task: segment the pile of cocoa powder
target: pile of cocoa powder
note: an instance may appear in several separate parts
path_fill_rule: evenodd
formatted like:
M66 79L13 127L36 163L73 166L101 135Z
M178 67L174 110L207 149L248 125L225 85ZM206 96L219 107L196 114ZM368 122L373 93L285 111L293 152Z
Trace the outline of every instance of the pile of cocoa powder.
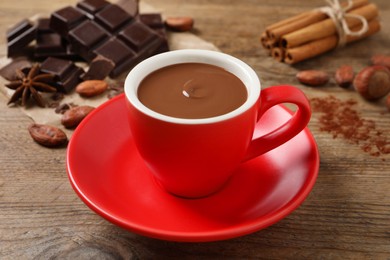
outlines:
M313 112L321 114L319 118L320 131L323 131L332 134L333 138L342 138L349 143L358 145L365 152L373 156L378 157L382 155L390 153L390 140L386 137L384 132L376 128L378 128L374 121L362 118L361 114L355 109L357 103L354 99L341 100L331 95L324 97L319 97L310 99Z

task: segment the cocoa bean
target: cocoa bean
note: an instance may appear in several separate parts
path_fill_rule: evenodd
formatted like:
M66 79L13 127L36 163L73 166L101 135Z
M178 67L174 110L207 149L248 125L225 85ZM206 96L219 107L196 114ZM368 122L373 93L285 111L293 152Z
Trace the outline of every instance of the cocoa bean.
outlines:
M318 70L304 70L306 71L302 71L298 72L296 76L300 83L311 86L320 86L326 84L329 80L329 76L326 72Z
M102 80L86 80L77 85L76 90L77 93L84 97L91 97L96 96L104 92L108 88L108 84L106 81Z
M29 132L34 141L35 141L39 144L46 147L57 147L65 144L69 141L65 133L60 129L56 127L48 125L34 123L29 126L28 129Z
M90 112L94 110L94 107L88 106L79 106L71 108L64 113L61 119L61 124L65 126L67 128L73 128L77 127L80 123Z
M352 84L354 77L354 72L352 66L348 65L343 65L336 70L335 76L335 80L338 85L343 88L347 88Z
M179 31L183 32L185 31L189 31L193 29L194 21L193 19L194 18L182 16L184 17L168 17L165 21L167 28L175 31Z

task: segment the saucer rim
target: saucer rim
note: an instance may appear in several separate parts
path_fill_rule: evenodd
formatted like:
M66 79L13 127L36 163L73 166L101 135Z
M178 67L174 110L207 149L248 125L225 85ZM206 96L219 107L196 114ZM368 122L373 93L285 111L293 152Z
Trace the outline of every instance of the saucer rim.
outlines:
M311 148L315 154L311 154L313 162L310 166L312 169L298 193L282 207L274 212L259 217L252 220L246 221L242 224L238 224L212 231L187 232L177 231L172 231L155 228L140 224L129 219L114 215L108 211L100 207L91 200L88 197L77 184L72 172L69 159L71 155L73 144L77 138L73 137L78 135L89 122L91 118L107 107L116 102L125 101L125 96L123 93L105 102L92 111L79 125L75 130L69 142L66 157L66 168L68 177L72 187L80 199L93 211L110 222L127 230L141 235L158 239L181 242L210 242L230 239L246 235L261 230L274 224L286 217L299 207L306 199L312 190L316 182L319 172L320 158L317 144L310 130L306 126L301 132L305 132L305 136L309 141ZM278 106L287 112L292 115L292 111L282 104L276 106Z

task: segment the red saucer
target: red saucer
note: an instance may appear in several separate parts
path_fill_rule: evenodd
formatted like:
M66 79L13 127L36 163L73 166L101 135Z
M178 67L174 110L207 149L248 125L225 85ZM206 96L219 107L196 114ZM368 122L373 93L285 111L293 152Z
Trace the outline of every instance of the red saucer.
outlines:
M83 201L94 211L111 222L135 233L160 239L178 241L212 241L232 238L248 234L262 229L284 218L301 204L312 189L317 177L319 166L319 155L315 141L307 128L287 143L263 155L244 164L240 167L224 189L210 197L190 200L176 197L168 193L154 180L137 151L129 129L126 114L125 97L122 95L107 102L96 109L84 120L75 131L69 143L67 155L67 169L72 186ZM292 116L291 112L282 106L274 106L260 121L254 135L260 135L273 129Z

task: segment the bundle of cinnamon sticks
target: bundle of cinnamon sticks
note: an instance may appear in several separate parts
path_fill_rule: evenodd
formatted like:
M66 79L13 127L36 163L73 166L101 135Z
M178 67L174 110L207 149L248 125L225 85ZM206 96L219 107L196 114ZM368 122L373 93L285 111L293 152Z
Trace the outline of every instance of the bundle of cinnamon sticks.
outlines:
M268 50L269 54L277 60L284 63L292 64L314 57L338 47L339 41L339 37L335 22L325 13L319 9L314 9L283 20L268 26L261 36L260 40L264 48ZM346 35L346 44L365 38L379 31L380 27L378 19L378 9L376 5L366 0L353 0L349 10L345 13L361 16L367 21L368 27L367 31L358 36ZM349 16L345 16L345 21L349 28L352 32L359 31L362 27L362 22L358 19ZM342 7L348 6L346 2L341 4Z

